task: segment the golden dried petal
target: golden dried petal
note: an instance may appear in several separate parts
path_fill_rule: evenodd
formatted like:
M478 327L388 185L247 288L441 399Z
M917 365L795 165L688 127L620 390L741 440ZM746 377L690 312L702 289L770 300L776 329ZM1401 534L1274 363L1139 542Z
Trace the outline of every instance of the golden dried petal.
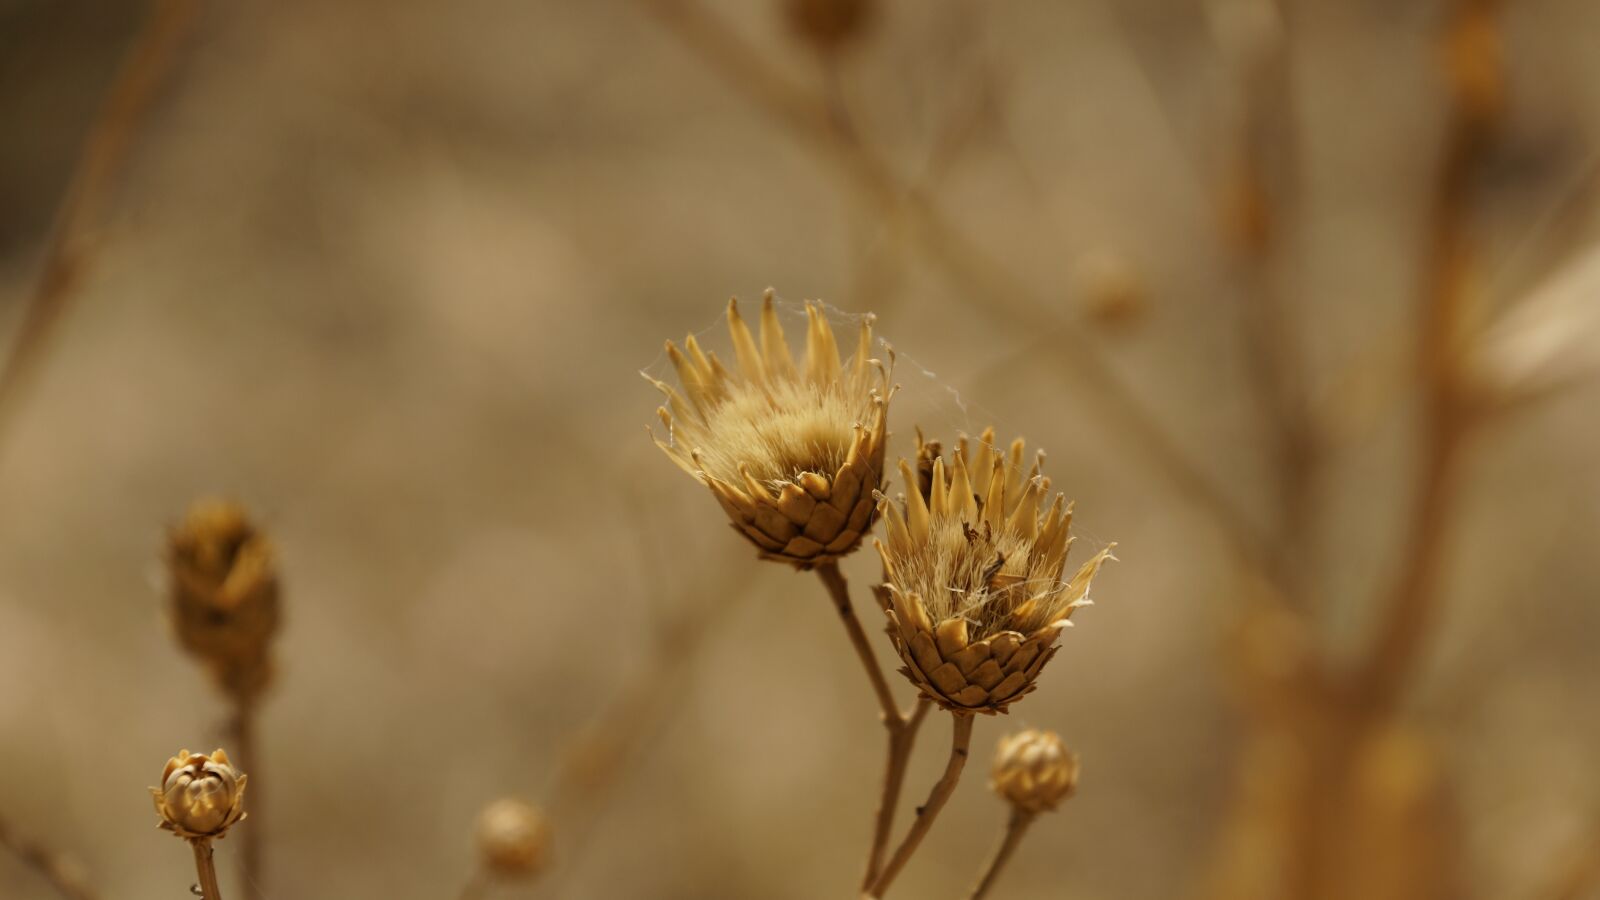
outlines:
M795 372L794 364L778 317L774 305L774 291L769 289L764 292L760 331L760 337L766 372L775 377L793 377Z
M736 299L730 299L727 311L728 324L740 370L746 378L757 384L764 385L766 381L766 371L761 352L746 324L739 313Z
M799 484L790 483L784 485L775 504L779 511L798 527L805 528L818 504Z
M935 627L935 637L940 655L947 660L968 647L968 625L965 619L957 617L944 620Z
M828 478L820 474L812 472L803 472L797 479L799 483L811 496L820 501L827 501L831 495L831 486Z

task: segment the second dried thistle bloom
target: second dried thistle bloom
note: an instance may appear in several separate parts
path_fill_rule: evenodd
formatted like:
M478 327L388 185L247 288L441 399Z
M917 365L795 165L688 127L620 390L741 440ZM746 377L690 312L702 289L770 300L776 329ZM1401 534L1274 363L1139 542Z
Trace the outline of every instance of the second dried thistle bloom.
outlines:
M890 621L889 634L906 666L901 670L930 699L951 712L996 714L1035 688L1035 678L1057 650L1058 639L1074 609L1087 604L1091 581L1115 545L1106 547L1065 578L1072 511L1060 494L1044 512L1040 511L1050 483L1039 474L1039 461L1024 475L1022 440L1014 441L1007 455L994 449L992 428L984 433L974 460L964 437L948 468L936 444L920 443L917 473L902 460L903 482L910 487L901 507L882 497L887 536L877 544L884 563L885 583L875 589Z
M269 644L279 625L279 584L272 546L237 503L207 498L195 503L169 535L167 555L173 619L177 636L184 649L202 661L225 692L244 702L264 691L272 675Z
M668 435L656 443L675 463L709 487L735 526L766 557L808 568L853 552L872 525L883 466L888 402L887 369L871 357L871 317L862 320L854 357L843 363L830 325L819 308L807 303L808 328L804 357L798 363L792 358L769 291L764 298L759 343L740 316L736 301L730 301L727 316L737 361L732 371L689 336L681 350L669 340L666 350L680 377L683 392L651 378L668 399L659 413Z
M209 756L184 750L168 760L163 773L161 786L150 788L156 810L162 820L159 826L187 839L198 840L224 837L229 828L244 818L243 797L248 777L232 765L224 751L219 749Z
M1030 813L1039 813L1053 810L1075 791L1079 774L1079 759L1067 750L1060 738L1053 732L1029 729L1000 738L993 766L991 788L1015 807Z

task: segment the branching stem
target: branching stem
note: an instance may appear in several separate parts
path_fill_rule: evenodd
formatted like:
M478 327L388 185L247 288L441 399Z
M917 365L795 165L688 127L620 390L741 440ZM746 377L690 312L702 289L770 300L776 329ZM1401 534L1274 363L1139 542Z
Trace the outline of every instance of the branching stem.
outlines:
M917 849L956 787L967 760L975 718L970 715L954 714L951 752L945 770L930 792L926 801L917 811L917 818L881 873L865 894L871 900L882 897Z

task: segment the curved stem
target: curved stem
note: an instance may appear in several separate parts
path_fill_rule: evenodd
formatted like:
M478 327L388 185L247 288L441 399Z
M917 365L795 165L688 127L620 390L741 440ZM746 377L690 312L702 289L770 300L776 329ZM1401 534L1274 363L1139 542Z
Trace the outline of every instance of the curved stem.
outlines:
M932 705L926 697L919 695L910 714L895 723L888 723L887 756L879 805L876 812L873 839L861 887L863 891L869 889L881 870L898 807L907 767L915 742L916 734Z
M0 364L0 431L12 417L28 382L37 367L91 261L98 242L98 234L141 127L198 16L200 0L156 0L109 89L96 120L88 134L54 222L41 267L7 355Z
M883 719L887 723L903 723L902 716L865 632L853 609L846 580L838 566L837 561L831 560L817 565L816 571L828 590L836 610L861 661L882 710ZM892 730L897 725L890 725Z
M968 900L982 900L993 886L1002 870L1010 859L1029 827L1036 817L1035 813L1013 806L1003 837L986 866L982 876L970 895Z
M195 839L192 843L203 900L222 900L213 859L213 850L209 839Z
M932 789L925 804L917 809L917 818L894 854L867 893L868 898L881 898L914 853L953 792L969 755L969 748L974 722L974 716L954 713L951 753L944 772Z

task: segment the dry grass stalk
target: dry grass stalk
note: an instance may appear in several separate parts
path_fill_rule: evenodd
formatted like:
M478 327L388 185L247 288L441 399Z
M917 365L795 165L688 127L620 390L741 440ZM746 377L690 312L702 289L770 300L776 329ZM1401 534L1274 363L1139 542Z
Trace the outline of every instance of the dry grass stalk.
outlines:
M37 280L27 302L11 351L0 366L0 431L4 428L72 297L88 270L107 209L137 133L189 33L200 5L198 0L155 0L145 23L111 85L96 120L90 130L56 216Z
M0 844L12 853L24 864L35 871L58 893L69 900L97 900L98 895L80 873L80 866L64 854L38 841L26 838L14 832L7 822L0 818Z

